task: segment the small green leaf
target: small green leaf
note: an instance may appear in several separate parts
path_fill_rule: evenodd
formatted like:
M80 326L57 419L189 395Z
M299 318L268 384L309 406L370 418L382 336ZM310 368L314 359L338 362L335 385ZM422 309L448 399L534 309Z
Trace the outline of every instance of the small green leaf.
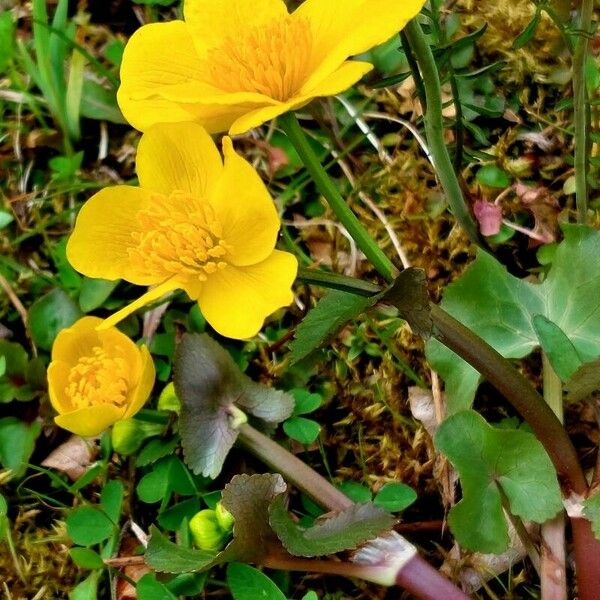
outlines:
M316 393L311 393L306 390L297 388L290 390L290 393L293 397L295 401L295 407L292 416L297 416L311 413L319 408L322 403L322 397Z
M118 124L126 124L126 121L121 112L118 106L116 98L116 91L113 89L108 89L99 83L89 78L85 78L83 84L80 111L81 116L87 118L97 120L107 121Z
M188 548L171 543L153 524L150 529L150 537L147 549L145 555L145 561L149 566L159 572L174 573L186 573L200 571L214 564L217 555L206 551Z
M479 183L487 187L497 188L501 188L503 189L509 187L511 183L509 176L501 169L495 165L487 165L480 168L477 173L476 178Z
M283 428L286 434L291 438L305 445L313 444L319 436L321 427L316 421L302 417L292 417L283 423Z
M25 473L28 462L33 452L36 440L41 430L41 424L36 421L30 424L25 423L14 417L6 417L0 420L0 462L6 469L12 469L14 478L19 478Z
M6 211L4 211L0 210L0 229L2 229L14 221L14 218L12 214ZM1 14L0 17L1 19ZM1 28L1 23L0 26Z
M29 324L32 337L36 344L44 350L50 350L56 337L61 330L70 326L82 316L80 309L63 290L57 288L35 301L29 309Z
M110 519L116 524L118 523L120 518L124 496L124 487L122 482L118 480L107 481L103 488L100 497L100 504L103 510Z
M315 591L309 591L303 596L301 600L318 600L318 597Z
M15 55L16 44L15 46L15 25L12 12L6 9L0 15L0 73L3 73Z
M323 556L355 548L359 545L374 538L391 529L395 521L394 517L383 509L371 503L355 505L319 522L311 527L304 529L294 522L287 511L284 496L280 495L275 498L269 508L269 517L270 523L286 550L292 555L307 557Z
M184 519L190 520L201 509L200 502L197 498L191 498L191 499L180 502L172 506L166 510L160 513L157 520L160 526L165 529L172 531L177 531L181 525Z
M185 460L194 473L214 478L220 473L225 459L238 436L238 418L242 409L270 423L278 423L290 416L294 405L293 398L287 394L266 386L255 383L247 376L243 374L226 351L207 335L186 334L176 351L174 380L176 392L182 403L179 423Z
M4 496L0 493L0 542L4 539L7 533L9 525L8 514L8 504Z
M109 297L118 284L118 281L110 281L102 279L93 279L87 277L83 279L79 296L79 305L83 313L88 313L100 307Z
M177 437L168 440L160 439L152 439L140 452L136 461L136 466L140 467L149 465L173 453L178 443Z
M174 493L182 495L193 495L198 491L188 470L178 457L174 456L169 456L162 459L154 465L153 469L142 478L138 484L137 489L138 498L146 503L154 503L162 501L167 502L171 495Z
M69 594L69 600L97 600L97 594L99 571L93 571L86 579L78 584Z
M137 599L140 600L177 600L177 597L164 585L156 580L155 574L148 573L139 579L136 585Z
M526 520L541 523L555 516L562 508L560 492L555 470L543 447L533 434L520 430L496 429L491 426L475 411L463 411L450 417L440 425L435 436L435 444L439 451L445 454L457 470L460 476L463 498L449 512L449 524L458 542L470 550L489 553L501 553L507 549L509 540L507 524L503 512L501 490L507 499L512 513Z
M417 495L415 491L409 486L402 483L389 482L384 485L374 498L374 504L390 512L397 512L402 511L415 502Z
M592 530L596 538L600 540L600 494L598 492L584 500L584 515L592 524Z
M514 39L513 44L513 49L517 50L523 47L532 39L539 24L541 20L541 10L537 9L532 19L521 33Z
M367 503L372 501L372 492L368 487L359 483L352 481L344 481L337 487L355 503Z
M69 550L69 554L74 563L80 568L93 570L96 569L103 569L105 566L104 562L100 555L94 551L88 548L78 547L74 547Z
M308 314L296 329L294 340L290 343L291 357L292 364L301 360L330 340L344 325L362 313L373 305L375 299L359 296L338 290L332 290L327 293Z
M108 516L102 511L90 506L83 506L74 509L70 512L66 520L67 530L69 536L75 544L83 546L89 546L97 544L109 538L114 532L115 526Z
M227 583L234 600L286 600L286 597L271 579L257 569L248 565L241 563L232 563L228 565L226 575Z
M581 366L582 362L573 343L557 325L542 315L535 315L532 322L541 346L553 368L553 369L562 381L568 381L577 370Z

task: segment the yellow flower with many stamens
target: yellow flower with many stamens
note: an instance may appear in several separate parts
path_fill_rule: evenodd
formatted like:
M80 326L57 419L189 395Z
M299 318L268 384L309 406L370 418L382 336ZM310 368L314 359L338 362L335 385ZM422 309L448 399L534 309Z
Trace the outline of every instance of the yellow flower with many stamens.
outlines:
M273 202L257 171L234 151L229 137L223 140L224 164L211 137L196 123L156 124L143 135L138 148L137 165L140 187L117 186L104 189L89 199L81 209L67 247L67 258L74 268L87 276L111 280L124 279L134 284L154 286L149 292L105 321L104 328L113 325L137 309L176 289L182 289L193 299L197 300L206 319L215 330L227 337L243 339L256 335L268 315L293 301L291 287L297 273L297 261L293 255L274 249L281 224Z
M53 344L51 361L47 374L50 401L59 415L54 418L57 425L76 434L87 437L97 435L117 421L131 417L138 412L150 395L155 379L155 371L152 359L146 347L138 347L126 336L115 328L96 331L102 320L94 317L84 317L68 328L61 331Z
M350 87L373 67L370 63L346 60L388 40L418 14L425 0L306 0L290 15L283 0L184 0L185 20L145 25L132 36L124 52L118 98L123 114L134 127L143 131L156 122L198 121L210 132L228 131L232 134L242 133L289 111L298 109L317 97L335 95Z

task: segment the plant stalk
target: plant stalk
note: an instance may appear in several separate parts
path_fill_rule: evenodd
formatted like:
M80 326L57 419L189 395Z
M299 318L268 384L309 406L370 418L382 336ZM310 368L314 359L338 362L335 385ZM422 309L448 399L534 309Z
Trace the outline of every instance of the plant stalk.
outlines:
M398 572L395 579L395 583L422 600L468 600L468 596L436 571L424 560L419 555L413 555ZM386 577L388 569L383 566L354 564L356 563L270 555L263 562L264 566L278 570L315 572L360 578L369 581L379 582L380 577ZM437 576L432 578L432 573Z
M543 524L541 528L541 571L540 575L542 596L545 600L567 600L565 532L565 516L563 511L557 516ZM560 422L564 423L562 395L563 397L562 382L555 372L545 352L542 357L543 361L543 386L544 400L556 415Z
M594 0L581 0L581 4L577 26L578 30L578 36L573 55L572 71L574 104L574 120L575 154L574 161L577 214L578 222L583 224L587 223L588 199L588 171L589 131L589 112L588 97L585 79L585 66L588 52L593 12Z
M346 229L359 248L378 271L388 280L393 279L398 271L390 260L379 247L346 203L336 186L327 174L309 143L295 115L290 112L278 118L280 125L295 148L316 185L319 192L323 195L341 223Z
M425 130L429 148L437 174L453 214L472 242L488 252L487 244L483 238L466 202L452 163L444 136L444 132L442 108L442 91L439 75L433 54L419 23L414 19L403 29L420 69L427 103L427 110L424 116Z
M249 425L244 424L239 427L238 443L274 471L280 473L284 478L310 497L324 508L331 511L341 511L353 505L351 500L328 481L291 453L278 444ZM397 561L397 567L392 582L403 587L422 600L468 600L467 596L418 555L416 549L399 534L394 534L402 541L403 553L408 551L408 556ZM269 557L264 563L266 567L288 570L302 570L344 575L382 583L383 578L376 576L387 570L383 566L292 558L278 555ZM388 561L393 561L394 556L387 556Z

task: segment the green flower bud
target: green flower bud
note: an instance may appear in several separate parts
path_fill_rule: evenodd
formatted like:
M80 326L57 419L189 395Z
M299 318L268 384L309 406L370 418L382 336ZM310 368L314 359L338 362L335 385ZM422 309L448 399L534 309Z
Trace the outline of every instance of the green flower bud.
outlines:
M152 436L160 434L164 428L161 424L147 423L131 418L115 422L111 432L111 442L114 451L124 456L128 456L138 451L145 439Z
M223 548L228 537L228 533L222 529L218 521L216 511L209 509L205 509L197 513L189 522L189 527L195 544L199 549L208 551L217 552Z
M171 382L163 389L159 397L158 402L157 409L164 411L172 411L179 415L181 408L181 403L175 392L174 384Z
M229 533L232 531L235 520L233 516L228 510L224 508L222 502L217 502L215 510L217 520L220 526L225 532Z

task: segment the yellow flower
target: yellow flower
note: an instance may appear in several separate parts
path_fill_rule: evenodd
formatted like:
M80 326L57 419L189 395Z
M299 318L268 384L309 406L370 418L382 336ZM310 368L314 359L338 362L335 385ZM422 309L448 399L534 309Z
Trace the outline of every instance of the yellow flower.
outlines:
M61 331L54 342L51 362L48 368L48 383L50 400L58 415L54 418L57 425L76 434L87 437L97 435L115 422L132 416L138 412L150 395L155 379L154 365L146 346L138 347L126 336L114 328L96 331L102 320L94 317L83 317L71 327Z
M224 164L211 138L201 126L193 123L156 124L143 135L138 148L137 165L140 187L118 186L104 189L87 201L80 212L67 246L67 257L74 268L87 276L112 280L121 278L138 285L156 285L149 292L105 321L104 327L111 326L135 310L175 289L182 289L193 299L197 300L206 319L216 331L227 337L243 339L256 335L267 316L293 300L291 286L297 273L297 261L293 255L274 249L280 225L279 217L267 190L256 171L234 151L229 137L223 140Z
M388 40L418 14L425 0L306 0L290 15L283 0L184 0L184 21L144 25L131 38L124 52L118 98L123 114L134 127L143 131L156 122L198 121L210 132L228 131L232 134L243 133L284 113L302 107L316 97L335 95L350 87L373 67L370 63L346 60Z

